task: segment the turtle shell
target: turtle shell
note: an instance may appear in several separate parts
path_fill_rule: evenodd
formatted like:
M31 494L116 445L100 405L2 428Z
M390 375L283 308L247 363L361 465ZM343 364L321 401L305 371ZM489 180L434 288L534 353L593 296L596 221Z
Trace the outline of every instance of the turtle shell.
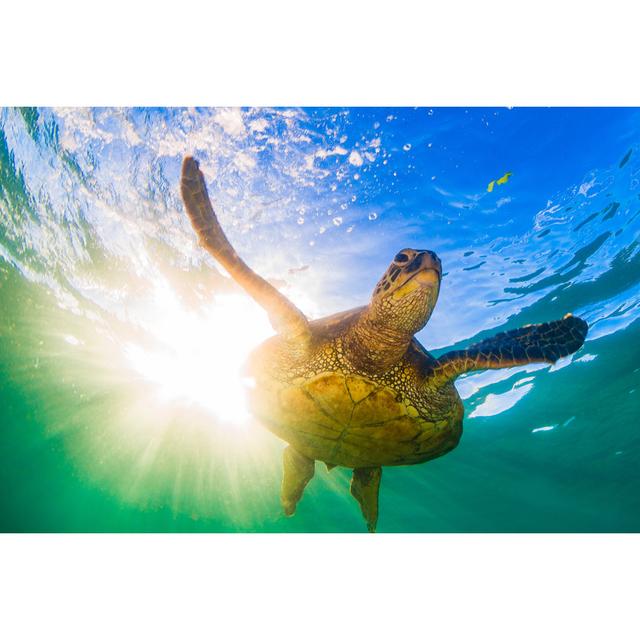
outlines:
M444 454L456 446L461 435L462 405L453 385L432 391L424 385L425 372L430 356L418 345L411 347L403 360L392 370L373 375L357 371L344 356L341 341L345 325L356 317L358 309L313 323L315 341L312 348L303 354L295 354L281 338L275 336L257 350L251 360L250 371L254 381L250 394L250 407L264 425L307 457L323 461L329 464L354 468L371 466L416 464Z

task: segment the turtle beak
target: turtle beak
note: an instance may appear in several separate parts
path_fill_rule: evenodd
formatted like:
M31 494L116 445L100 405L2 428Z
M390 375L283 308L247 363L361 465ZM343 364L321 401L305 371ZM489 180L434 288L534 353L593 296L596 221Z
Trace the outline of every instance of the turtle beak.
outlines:
M440 268L435 268L431 264L427 264L420 268L413 274L399 287L392 293L393 299L398 300L412 293L418 289L434 288L439 291L441 279L441 272Z
M442 273L442 267L441 262L435 252L425 250L418 253L406 268L407 273L414 273L408 279L406 284L413 281L417 284L431 286L441 281Z
M429 285L439 284L441 280L441 273L434 269L428 268L418 272L416 275L411 278L411 281L415 281L421 285Z
M426 270L432 270L436 272L439 280L441 280L442 274L442 265L440 260L436 253L432 251L425 251L421 253L422 261L421 269Z

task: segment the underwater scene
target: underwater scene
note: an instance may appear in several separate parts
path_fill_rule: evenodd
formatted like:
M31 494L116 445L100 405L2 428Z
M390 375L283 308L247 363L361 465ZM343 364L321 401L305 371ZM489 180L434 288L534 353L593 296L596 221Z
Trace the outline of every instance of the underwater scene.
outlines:
M353 496L352 469L339 459L310 462L306 488L295 496L295 514L287 517L280 498L286 442L253 415L246 364L255 348L279 331L298 354L307 322L374 303L380 296L396 300L406 264L416 264L433 294L416 329L423 361L458 364L472 343L484 342L488 365L459 366L451 378L465 410L461 438L424 463L401 449L391 464L382 463L376 532L640 532L640 108L368 108L8 108L0 110L0 526L2 532L367 532L367 477ZM552 323L586 321L589 330L563 351L567 337L551 337L555 362L504 362L490 338L531 324ZM210 220L197 224L185 203L184 156L195 158L221 227L246 266L238 273L206 251ZM280 409L311 423L335 392L335 379L324 376L320 400L307 405L298 395ZM378 355L381 335L363 333L358 338ZM403 390L380 399L392 415ZM258 275L260 295L247 295L246 281ZM376 422L375 438L389 428L387 417ZM207 207L194 186L192 207ZM394 362L377 360L369 366L390 370ZM303 328L286 334L298 317ZM314 446L320 431L304 437Z

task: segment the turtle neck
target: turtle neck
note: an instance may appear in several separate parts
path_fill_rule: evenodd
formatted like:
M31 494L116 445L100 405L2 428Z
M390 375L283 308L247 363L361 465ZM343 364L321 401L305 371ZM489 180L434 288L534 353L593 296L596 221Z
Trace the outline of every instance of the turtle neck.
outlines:
M371 311L367 308L353 325L346 332L344 338L345 353L348 358L357 368L373 373L381 372L387 370L396 364L406 352L413 336L372 318Z

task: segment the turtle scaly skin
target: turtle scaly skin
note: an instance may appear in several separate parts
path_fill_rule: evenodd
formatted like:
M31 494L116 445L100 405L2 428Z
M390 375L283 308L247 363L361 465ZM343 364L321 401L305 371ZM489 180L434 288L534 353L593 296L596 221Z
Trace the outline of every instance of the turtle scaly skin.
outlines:
M438 297L443 272L439 258L431 251L404 249L398 253L375 288L369 305L310 322L288 299L248 267L234 251L219 224L208 197L204 179L196 161L187 156L183 163L181 188L186 210L201 244L267 312L277 334L263 343L251 355L246 370L254 383L249 397L252 410L265 426L289 444L284 450L281 501L286 515L292 515L314 473L316 460L324 461L329 469L338 466L352 468L351 494L358 500L369 531L375 531L378 515L378 498L382 467L423 463L453 450L462 435L463 405L454 385L455 377L472 370L509 367L536 362L553 362L580 349L587 334L587 323L569 314L562 319L501 333L463 350L451 351L436 360L413 336L427 324Z

